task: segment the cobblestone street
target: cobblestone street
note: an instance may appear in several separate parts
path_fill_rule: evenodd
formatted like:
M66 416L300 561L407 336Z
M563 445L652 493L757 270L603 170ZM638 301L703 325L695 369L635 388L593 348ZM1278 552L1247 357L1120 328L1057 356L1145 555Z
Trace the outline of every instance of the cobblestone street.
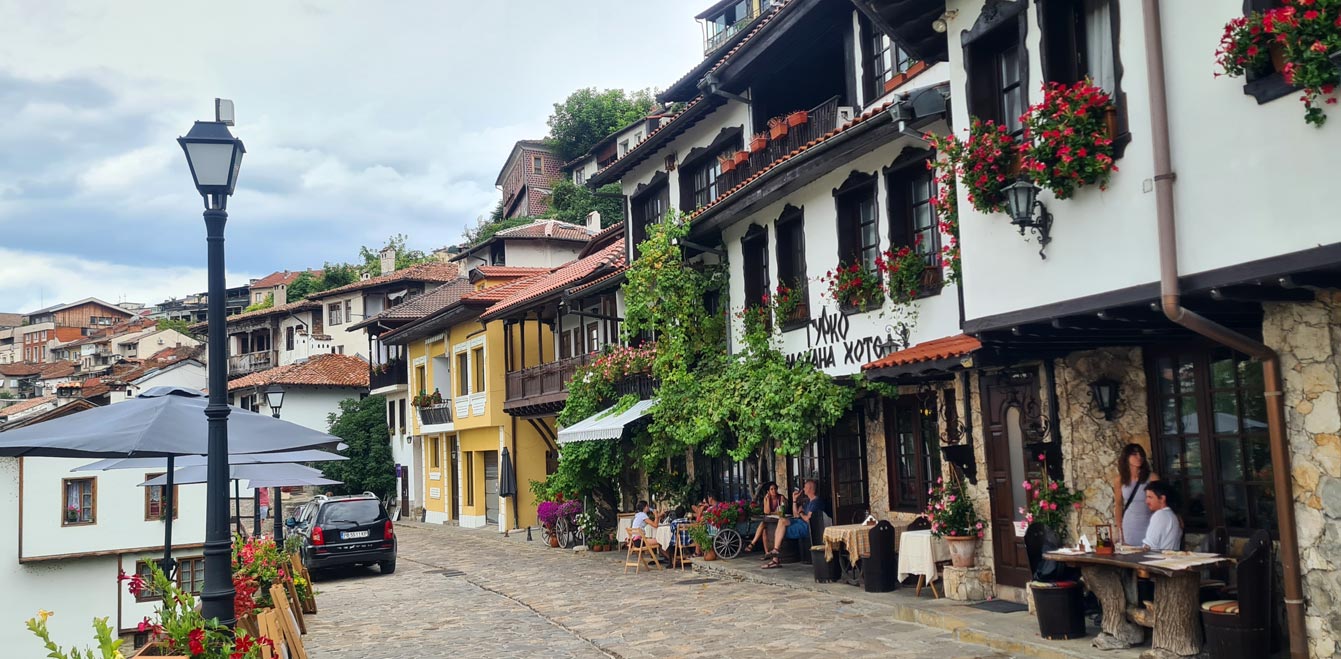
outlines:
M400 543L397 573L384 577L374 568L358 568L316 576L320 613L310 619L306 644L313 659L392 659L442 657L562 657L601 658L754 656L783 657L840 656L863 657L1005 657L988 649L955 641L949 632L892 620L885 606L820 593L720 579L678 570L624 575L619 561L608 554L581 556L546 548L515 536L506 540L489 531L404 524L397 527Z

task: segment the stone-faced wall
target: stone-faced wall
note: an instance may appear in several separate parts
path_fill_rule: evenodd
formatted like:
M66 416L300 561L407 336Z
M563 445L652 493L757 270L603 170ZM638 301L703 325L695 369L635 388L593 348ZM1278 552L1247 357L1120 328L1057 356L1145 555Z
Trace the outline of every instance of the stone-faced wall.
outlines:
M1146 383L1141 350L1133 348L1107 348L1074 353L1055 362L1059 430L1061 435L1066 485L1084 494L1082 510L1072 514L1069 523L1072 541L1082 533L1095 540L1095 525L1112 525L1115 540L1119 532L1115 523L1116 505L1113 488L1118 476L1117 463L1122 448L1130 442L1144 446L1154 468L1147 410ZM1092 398L1090 384L1105 377L1119 382L1119 405L1113 421L1105 420ZM1145 505L1142 500L1132 505Z
M909 522L921 513L890 510L890 491L888 461L888 449L886 441L884 412L882 403L880 414L873 418L867 418L867 478L870 513L878 519L894 522ZM943 417L937 408L937 426L939 434L936 450L943 445L946 431L944 427ZM903 396L919 396L919 387L904 386L899 388L898 395ZM950 387L950 382L933 389L934 400L938 406L943 399L943 389ZM949 465L943 461L943 476L949 477Z
M1341 541L1341 403L1337 400L1341 387L1341 291L1320 292L1315 302L1307 304L1285 303L1264 305L1263 340L1280 354L1283 379L1287 432L1291 450L1293 492L1306 610L1310 657L1333 657L1341 648Z

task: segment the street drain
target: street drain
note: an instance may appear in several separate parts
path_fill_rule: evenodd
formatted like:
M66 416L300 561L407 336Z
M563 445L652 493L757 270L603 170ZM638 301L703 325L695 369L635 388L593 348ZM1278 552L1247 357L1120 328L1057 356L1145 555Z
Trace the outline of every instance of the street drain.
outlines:
M464 576L465 573L459 570L443 569L445 570L434 571L429 573L435 574L439 574L445 577L457 577Z
M692 579L673 582L673 585L694 585L712 583L717 581L716 579L706 578L701 578L699 579Z

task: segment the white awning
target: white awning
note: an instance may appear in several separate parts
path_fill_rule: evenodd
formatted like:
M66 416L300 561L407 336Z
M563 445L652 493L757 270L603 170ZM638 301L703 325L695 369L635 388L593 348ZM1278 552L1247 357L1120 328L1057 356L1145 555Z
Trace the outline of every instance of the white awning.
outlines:
M583 441L614 439L621 438L627 425L647 415L656 399L640 400L626 411L616 414L614 406L557 432L559 444Z

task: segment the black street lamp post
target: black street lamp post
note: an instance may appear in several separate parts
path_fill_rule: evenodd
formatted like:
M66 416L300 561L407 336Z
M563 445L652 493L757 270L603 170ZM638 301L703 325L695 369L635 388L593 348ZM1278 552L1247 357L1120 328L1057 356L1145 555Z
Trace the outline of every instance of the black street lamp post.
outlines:
M196 122L185 137L177 138L187 158L196 188L202 196L205 209L203 215L207 231L208 269L208 377L209 399L205 411L208 424L206 539L204 545L204 585L201 593L202 614L205 619L215 618L230 627L236 623L231 568L231 536L229 526L229 483L230 477L228 440L227 365L225 298L224 230L227 218L226 199L233 194L245 147L227 128L232 122L232 102L216 100L216 122Z
M274 515L274 539L277 545L283 545L284 523L282 501L282 488L275 487L272 505L272 511ZM272 383L264 392L273 417L279 419L285 392L282 386Z

